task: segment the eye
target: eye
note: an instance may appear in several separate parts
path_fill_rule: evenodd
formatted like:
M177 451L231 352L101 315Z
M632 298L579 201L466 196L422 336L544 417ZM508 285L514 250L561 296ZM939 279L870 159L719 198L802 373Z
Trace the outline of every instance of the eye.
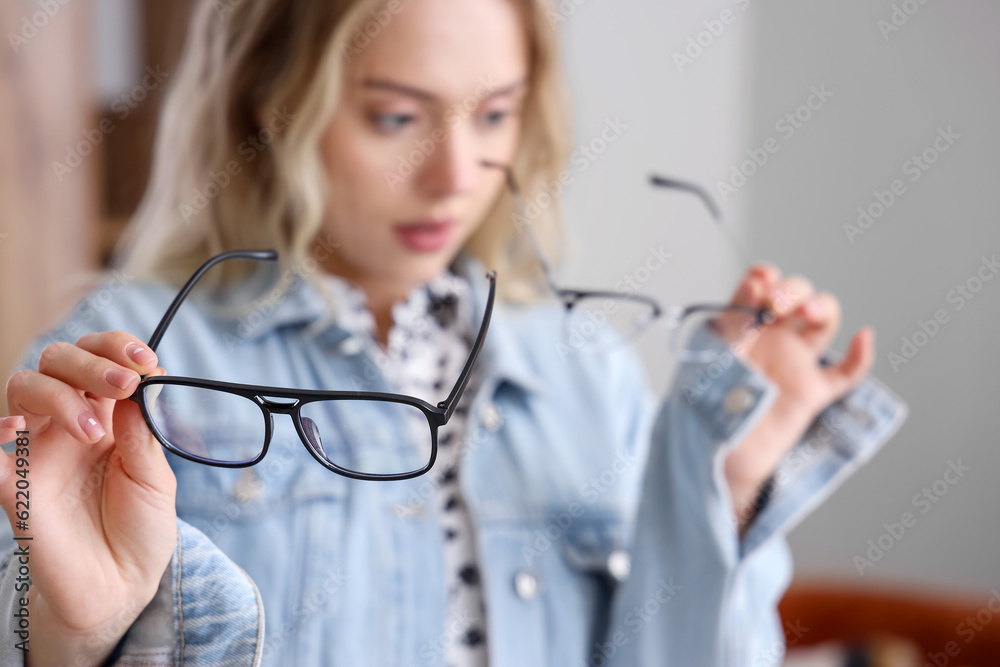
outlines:
M371 121L378 130L385 132L392 132L412 123L416 120L416 116L412 114L388 113L375 113L370 116Z
M481 118L483 123L489 126L494 127L501 125L507 117L511 115L511 112L507 110L494 110L482 114Z

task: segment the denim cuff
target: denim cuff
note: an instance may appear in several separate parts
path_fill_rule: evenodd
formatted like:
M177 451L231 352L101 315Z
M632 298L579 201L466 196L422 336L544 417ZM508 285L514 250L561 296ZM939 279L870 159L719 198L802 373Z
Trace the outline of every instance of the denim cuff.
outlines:
M200 531L178 518L178 537L173 556L154 598L131 627L120 648L120 657L113 664L123 666L151 666L183 664L189 667L260 665L264 643L264 613L259 591L251 578Z
M733 440L737 430L744 430L747 418L760 408L762 403L769 403L776 397L777 387L749 362L741 359L719 338L710 332L706 326L702 326L693 334L692 343L695 349L715 352L715 358L710 361L686 361L680 365L672 390L700 415L708 428L710 434L723 441Z
M842 398L829 406L814 420L798 443L782 458L774 473L774 485L767 503L759 509L744 537L742 551L748 553L776 534L786 534L828 497L852 474L875 454L899 429L909 414L908 404L877 378L868 376Z

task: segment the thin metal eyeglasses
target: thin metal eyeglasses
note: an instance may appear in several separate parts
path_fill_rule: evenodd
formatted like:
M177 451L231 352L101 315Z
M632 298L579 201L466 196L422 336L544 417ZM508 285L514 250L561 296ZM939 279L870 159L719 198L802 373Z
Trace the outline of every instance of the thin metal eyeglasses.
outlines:
M599 353L633 340L655 322L660 321L670 330L669 342L674 355L681 361L708 362L738 344L759 327L775 322L776 316L770 309L743 305L700 304L664 307L649 296L627 292L562 288L555 282L553 269L546 258L526 212L527 206L509 165L483 160L481 166L503 170L519 216L527 229L550 289L563 304L566 314L563 323L563 344L571 351ZM683 190L694 194L702 200L714 218L718 219L720 213L711 198L698 186L687 182L653 175L650 180L653 185ZM617 336L599 335L603 327L611 321L616 325Z
M490 288L482 322L463 370L447 398L434 406L414 396L384 392L311 390L236 383L181 376L144 376L130 398L139 405L147 426L163 447L182 458L206 465L229 468L249 467L263 460L272 438L274 413L290 415L298 436L309 453L328 470L355 479L388 481L414 478L431 470L437 457L438 429L449 421L470 379L487 334L495 297L495 272L488 272ZM274 261L279 257L274 250L260 251L232 251L219 254L205 262L178 292L149 340L148 345L154 352L182 302L208 270L223 261L236 259Z

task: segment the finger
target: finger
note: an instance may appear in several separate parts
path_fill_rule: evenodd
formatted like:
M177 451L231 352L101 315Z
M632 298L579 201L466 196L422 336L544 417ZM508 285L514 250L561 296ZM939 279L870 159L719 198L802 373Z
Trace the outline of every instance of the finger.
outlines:
M780 269L775 265L769 262L763 261L753 264L748 271L754 278L761 280L766 287L772 287L781 279L782 275Z
M841 325L841 307L838 299L828 292L818 292L798 307L798 314L802 317L804 325L800 332L802 338L815 348L819 352L824 351L835 337Z
M731 303L735 305L746 305L759 307L759 300L763 295L771 290L781 277L780 270L772 264L765 262L760 262L750 267L744 275L734 294Z
M57 342L46 347L42 352L39 362L39 372L73 387L99 397L117 399L127 398L139 383L139 373L105 357L88 351L78 346L63 342Z
M0 418L0 442L5 443L13 441L17 436L17 430L26 430L26 422L24 417L19 415L11 416Z
M774 311L779 319L785 318L792 314L802 302L809 298L816 291L811 281L801 275L792 275L779 280L765 297L762 305Z
M11 411L26 415L36 415L50 418L76 439L88 443L95 443L105 436L106 432L91 406L78 390L57 379L35 371L23 370L12 376L7 385L8 401Z
M91 353L111 360L140 374L148 374L157 364L157 356L145 343L130 334L120 331L107 331L83 336L76 342L77 346Z
M122 466L130 478L150 489L168 495L172 500L176 482L159 442L150 431L137 403L129 400L123 400L116 403L113 416L113 425L115 436L115 446L122 458ZM161 375L166 373L162 368L158 368L150 375Z
M837 400L845 394L859 382L871 369L874 363L874 329L870 327L863 327L852 337L846 354L840 363L827 367L823 370L830 384L833 394L832 400Z
M16 440L18 436L17 431L26 431L26 421L24 417L19 415L14 416L0 418L0 442L5 443L10 443ZM0 483L6 480L14 470L13 462L4 452L0 452Z
M18 436L18 431L26 431L27 427L25 417L18 415L0 418L0 443L12 443ZM0 477L2 477L2 472L0 472Z
M17 455L16 450L11 453L0 451L0 505L6 510L13 511L15 488L12 480L8 485L8 479L14 474L16 467L15 463ZM15 441L18 436L17 431L27 431L26 419L22 416L16 415L0 418L0 442L7 443Z
M736 290L730 304L755 308L763 307L765 296L774 286L780 278L780 270L772 264L765 262L759 262L748 269ZM749 328L753 326L751 319L751 313L744 311L735 312L729 311L713 319L713 325L716 331L731 342L741 339Z

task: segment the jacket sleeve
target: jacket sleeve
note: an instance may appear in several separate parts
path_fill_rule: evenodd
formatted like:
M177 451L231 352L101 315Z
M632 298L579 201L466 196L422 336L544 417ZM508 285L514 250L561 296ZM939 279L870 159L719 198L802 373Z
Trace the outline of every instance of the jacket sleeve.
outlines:
M776 398L778 387L752 365L727 352L713 362L682 362L655 419L632 538L630 577L616 590L606 642L593 650L615 665L780 666L784 652L784 637L776 606L790 579L792 566L785 534L823 500L895 432L909 413L906 404L875 378L868 377L819 416L778 466L768 501L759 509L741 541L723 468L726 453L742 441Z
M108 660L107 665L143 665L147 667L165 667L182 664L194 667L260 665L264 648L264 611L258 589L250 577L224 554L202 533L178 518L178 536L173 555L153 599L132 624ZM22 623L20 599L25 593L21 589L25 573L19 560L18 544L0 559L0 639L0 666L19 666L25 664L19 642L30 642L30 607L27 624Z

